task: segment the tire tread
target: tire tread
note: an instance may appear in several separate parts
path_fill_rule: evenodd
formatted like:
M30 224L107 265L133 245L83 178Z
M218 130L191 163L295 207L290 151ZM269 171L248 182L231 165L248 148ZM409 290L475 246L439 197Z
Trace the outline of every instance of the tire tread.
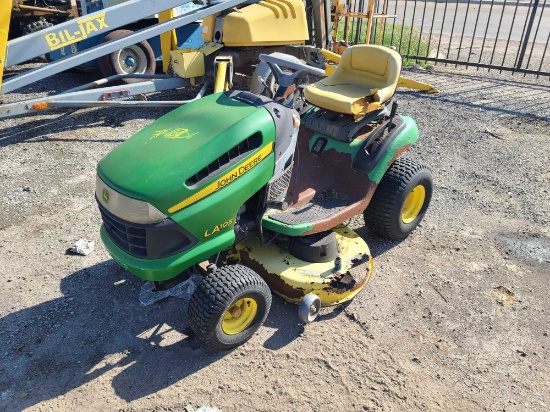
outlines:
M228 265L217 269L203 279L192 296L189 305L189 316L193 330L208 346L217 349L229 349L233 346L228 346L218 341L213 331L216 327L219 319L218 315L221 311L225 311L237 295L246 291L253 290L257 291L266 298L266 308L263 318L257 323L256 328L260 326L269 312L271 304L271 293L265 281L251 269L242 265ZM246 340L251 337L253 333L245 339Z
M394 240L401 240L413 231L422 218L430 201L432 189L430 185L428 189L427 197L425 201L426 205L423 210L407 231L403 231L394 221L401 216L401 195L406 192L414 179L421 174L427 174L431 186L431 173L428 167L422 163L414 159L406 158L398 158L390 167L385 174L377 188L367 208L364 213L365 224L369 226L373 231L382 236Z

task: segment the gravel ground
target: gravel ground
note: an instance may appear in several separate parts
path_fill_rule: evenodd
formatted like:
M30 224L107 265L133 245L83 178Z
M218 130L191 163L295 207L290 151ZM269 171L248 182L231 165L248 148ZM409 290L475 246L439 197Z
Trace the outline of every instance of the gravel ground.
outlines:
M114 264L99 240L100 217L93 197L96 164L102 156L168 110L91 109L43 114L0 121L0 332L0 410L191 410L206 403L222 410L273 411L277 410L320 411L364 410L543 411L550 409L550 339L549 335L550 205L550 89L506 80L444 74L414 73L410 76L433 84L443 91L437 96L402 90L397 94L401 112L417 120L422 138L409 155L428 163L434 175L435 191L431 207L420 228L403 242L384 242L370 234L359 216L351 223L369 243L375 259L375 271L370 283L346 308L325 310L320 320L304 327L298 323L296 308L276 297L266 324L247 344L228 353L211 353L189 331L185 300L171 298L143 308L137 300L142 282ZM90 79L68 72L23 91L27 97L66 88ZM81 237L96 241L96 250L87 257L68 255L64 251ZM5 100L22 98L15 94Z

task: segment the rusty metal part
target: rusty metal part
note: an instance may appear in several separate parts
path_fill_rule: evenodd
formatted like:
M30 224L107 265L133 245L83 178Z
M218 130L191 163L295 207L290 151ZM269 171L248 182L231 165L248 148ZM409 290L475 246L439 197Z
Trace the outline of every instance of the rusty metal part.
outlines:
M334 262L321 262L313 263L304 261L292 255L285 249L273 244L262 246L257 238L250 238L236 246L241 263L251 268L263 278L274 293L293 303L298 303L309 293L313 293L318 296L324 306L336 305L351 299L364 287L370 278L373 268L370 252L364 240L352 230L344 226L340 226L334 229L338 242L340 254L340 266Z
M339 197L349 205L326 217L314 222L311 230L303 234L304 236L328 230L364 211L367 207L377 187L376 183L372 181L365 174L351 170L352 156L348 153L340 153L333 149L323 152L321 156L311 156L309 152L309 141L313 135L313 131L304 128L300 133L298 140L293 171L288 191L287 204L292 208L298 208L311 201L314 197L334 188L338 188ZM389 165L412 146L408 144L398 149Z
M325 289L329 292L341 294L347 291L354 291L363 287L369 279L371 274L370 265L370 256L366 255L363 255L355 261L352 267L346 272L334 277L333 281L330 284L330 288Z
M229 310L229 312L233 318L238 318L242 313L242 308L236 305L233 305Z
M244 249L240 251L241 263L250 268L260 275L272 290L283 296L288 297L292 299L299 300L305 295L304 289L294 288L283 281L279 275L275 273L271 273L260 263L250 258L249 250Z
M314 223L312 230L304 234L312 234L331 229L342 222L362 212L367 206L377 186L375 182L371 181L365 174L351 170L352 156L348 153L340 153L333 149L327 150L320 156L312 156L309 152L309 141L313 135L312 131L304 128L300 132L298 140L295 158L295 163L289 187L287 201L290 207L297 208L307 203L316 195L338 187L339 197L349 205L335 213Z
M20 4L16 7L21 10L26 10L35 12L39 12L43 14L65 15L69 15L71 13L68 11L60 10L56 9L40 7L23 5L24 4Z
M68 8L61 9L54 7L42 7L32 6L26 5L24 0L12 0L12 17L46 16L52 16L72 18L78 17L78 8L75 2L75 5L70 4Z
M399 156L411 148L412 146L411 144L407 144L397 149L393 159L392 160L390 164L394 162Z

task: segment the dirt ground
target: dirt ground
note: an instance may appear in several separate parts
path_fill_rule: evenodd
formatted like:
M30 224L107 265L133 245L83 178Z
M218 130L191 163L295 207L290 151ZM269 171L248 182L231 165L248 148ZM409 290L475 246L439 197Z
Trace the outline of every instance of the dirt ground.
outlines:
M172 297L149 306L140 306L138 296L143 282L121 269L110 259L99 238L100 217L94 199L95 167L100 157L168 110L87 109L0 120L0 411L58 411L65 410L181 411L209 405L223 411L406 411L545 411L550 409L550 192L550 90L546 79L538 86L503 80L441 74L416 75L443 90L438 96L400 90L400 112L417 119L422 138L409 155L420 159L432 168L435 185L433 202L421 227L402 243L381 241L364 228L361 216L351 222L370 245L375 261L375 272L369 284L346 308L324 309L321 319L304 327L297 318L295 307L276 297L266 323L247 344L230 352L216 353L205 350L189 330L185 300ZM68 73L23 91L28 97L84 82L80 74ZM95 240L96 250L87 257L67 255L65 250L80 238Z

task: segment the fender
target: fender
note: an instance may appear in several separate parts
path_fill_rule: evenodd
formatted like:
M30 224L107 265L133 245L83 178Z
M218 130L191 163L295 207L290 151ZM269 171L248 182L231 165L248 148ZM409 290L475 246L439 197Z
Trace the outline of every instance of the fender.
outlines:
M385 138L383 136L387 129L387 123L375 130L362 145L359 149L352 164L354 170L367 174L367 175L373 171L378 164L383 155L385 154L391 145L400 134L404 132L407 127L406 123L401 116L396 116L393 121L393 126ZM382 138L383 140L373 151L371 148L378 138Z

